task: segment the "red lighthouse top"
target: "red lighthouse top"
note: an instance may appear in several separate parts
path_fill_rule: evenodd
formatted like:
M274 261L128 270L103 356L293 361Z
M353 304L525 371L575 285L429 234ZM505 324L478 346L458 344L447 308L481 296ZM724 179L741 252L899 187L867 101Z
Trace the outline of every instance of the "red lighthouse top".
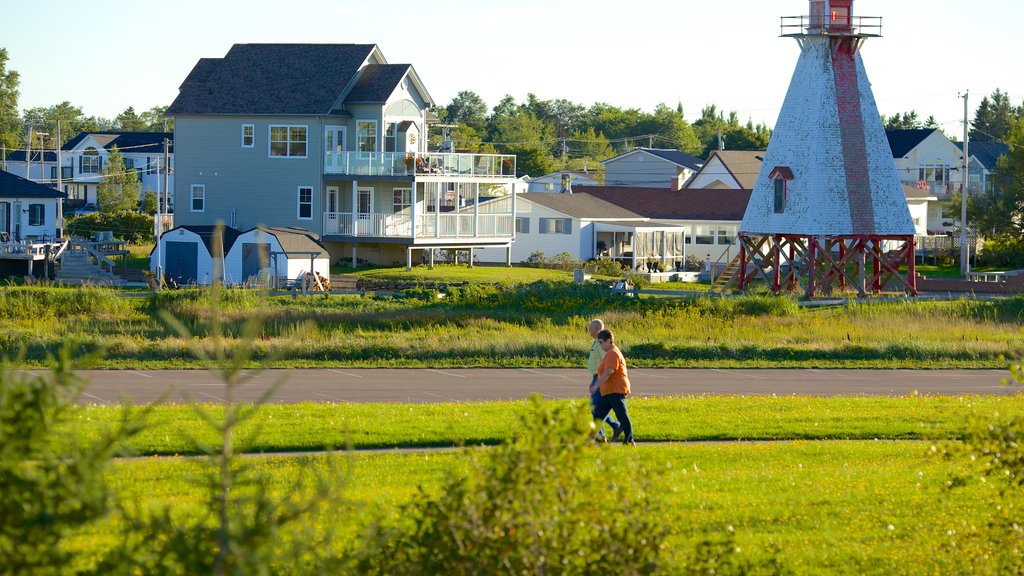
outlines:
M782 17L781 36L806 36L811 35L872 37L881 36L881 17L853 17L853 0L809 0L809 16Z

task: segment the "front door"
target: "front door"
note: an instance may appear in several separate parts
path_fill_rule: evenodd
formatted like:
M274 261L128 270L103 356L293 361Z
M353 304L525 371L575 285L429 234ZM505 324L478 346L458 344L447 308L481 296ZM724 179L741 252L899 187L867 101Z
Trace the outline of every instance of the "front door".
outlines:
M357 195L357 214L356 216L357 222L356 235L373 235L373 206L374 188L358 188Z
M325 203L326 211L324 221L324 225L323 234L338 234L342 233L340 229L339 212L339 188L336 186L327 186Z
M188 242L167 241L165 245L166 251L166 264L165 275L179 286L196 283L198 273L198 243Z

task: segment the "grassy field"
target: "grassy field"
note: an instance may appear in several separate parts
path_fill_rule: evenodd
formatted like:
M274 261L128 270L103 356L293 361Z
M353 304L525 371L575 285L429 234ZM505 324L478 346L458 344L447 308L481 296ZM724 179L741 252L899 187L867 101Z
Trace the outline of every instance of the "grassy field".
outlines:
M638 431L642 438L770 438L778 441L639 445L636 449L594 446L590 465L615 482L627 482L642 469L653 483L648 489L669 529L668 549L681 556L707 534L733 534L738 560L764 567L752 573L770 574L767 564L775 561L791 574L908 574L999 573L991 557L998 552L983 538L998 487L975 480L951 491L950 482L975 474L969 460L944 460L932 447L946 442L937 440L881 440L957 438L970 415L1021 413L1023 398L985 398L823 399L732 399L700 398L635 402ZM416 445L432 434L439 445L509 437L513 413L525 408L522 402L427 406L324 406L266 407L265 421L282 439L338 430L338 439L364 438L355 431L364 428L399 445ZM348 505L331 516L343 519L347 536L340 545L357 540L360 529L378 515L392 517L421 493L434 494L447 482L470 471L467 451L407 453L373 452L342 455L346 472L342 493ZM146 506L171 504L181 516L204 505L206 466L200 459L142 458L119 461L111 478L117 497ZM274 490L288 491L299 471L323 465L325 455L257 457L248 464L272 477ZM109 535L116 518L70 539L69 545L87 555L114 543ZM92 408L85 413L91 422L107 420L112 409ZM150 437L139 442L152 448L163 441ZM172 437L178 433L165 426L159 434ZM189 420L185 409L176 408L179 419ZM488 430L476 435L469 430L482 425ZM815 438L862 439L808 441Z
M848 306L812 309L799 307L792 299L763 296L725 299L696 296L689 298L626 298L597 286L539 282L519 285L469 285L450 288L442 300L435 290L408 290L405 297L316 296L260 298L254 291L230 290L217 313L233 343L251 318L262 318L262 329L254 346L257 358L273 358L277 367L576 367L587 344L584 327L591 317L601 317L611 327L631 364L640 367L749 367L1000 368L1024 351L1024 297L987 302L852 302ZM184 290L127 298L102 289L8 288L0 292L0 348L11 351L26 348L28 361L38 366L68 338L78 341L84 350L105 349L102 367L127 368L198 367L189 348L193 342L208 343L210 313L204 292ZM183 321L194 337L182 338L160 318L163 310Z
M1024 395L1007 397L979 396L964 397L916 396L895 398L873 397L737 397L703 396L631 400L630 413L635 421L638 441L809 440L934 440L957 439L963 435L968 417L1024 412ZM530 401L509 402L455 403L405 405L392 403L267 405L260 408L251 425L258 433L245 432L236 449L245 452L313 451L328 448L387 448L495 444L508 440L516 431L512 424L529 409ZM191 406L165 405L152 408L150 428L134 439L132 447L140 455L196 453L192 438L210 444L216 440ZM120 417L120 408L91 405L82 410L73 424L77 438L95 439ZM222 414L221 408L211 405L202 407L215 416Z

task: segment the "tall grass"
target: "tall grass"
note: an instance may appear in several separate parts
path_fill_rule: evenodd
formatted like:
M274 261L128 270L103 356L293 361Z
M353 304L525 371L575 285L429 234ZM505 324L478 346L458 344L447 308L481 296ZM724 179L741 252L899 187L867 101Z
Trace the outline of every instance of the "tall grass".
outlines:
M697 297L685 299L626 298L598 287L544 281L525 285L469 285L450 288L441 299L436 290L410 290L406 297L323 296L262 298L255 291L227 290L219 317L227 338L239 338L246 320L258 314L265 320L255 346L256 357L279 355L278 366L579 366L586 343L585 326L591 318L600 317L613 329L630 362L636 366L776 366L1001 367L1024 350L1024 335L1021 331L1024 297L988 302L973 301L876 303L855 301L844 307L804 309L791 299L763 295L732 299ZM57 347L66 333L74 336L88 348L107 348L107 366L189 366L188 343L172 332L159 319L159 310L167 310L200 339L207 339L210 320L202 290L165 291L147 298L121 299L102 289L9 288L0 294L0 344L13 348L27 346L29 359L38 360Z

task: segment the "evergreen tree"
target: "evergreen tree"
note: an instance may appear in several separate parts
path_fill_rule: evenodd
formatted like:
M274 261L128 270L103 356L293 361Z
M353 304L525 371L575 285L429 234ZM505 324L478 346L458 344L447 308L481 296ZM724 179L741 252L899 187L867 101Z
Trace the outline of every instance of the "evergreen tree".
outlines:
M0 142L9 150L17 148L21 140L22 125L19 118L18 109L19 88L20 76L18 72L13 70L7 71L8 52L6 48L0 48Z
M446 108L448 122L466 125L479 133L485 132L487 125L486 117L487 107L483 99L473 91L460 91Z
M115 118L115 123L116 129L120 131L145 131L147 127L146 123L138 116L133 107L129 107Z
M158 207L158 202L156 194L153 190L147 189L140 202L139 211L150 216L156 214Z
M126 170L122 155L116 146L111 149L101 177L102 179L97 191L97 199L100 211L106 213L132 211L138 206L140 194L141 183L135 170Z
M997 88L990 97L987 96L983 98L976 111L970 134L970 138L975 141L997 141L1004 140L1009 132L1011 123L1015 118L1020 119L1022 115L1022 109L1013 107L1007 95Z
M1010 152L998 160L995 176L998 187L979 196L970 197L969 219L986 239L985 251L990 252L997 246L1010 257L1002 259L1004 264L1018 266L1024 263L1024 119L1012 119L1005 141L1010 144Z

